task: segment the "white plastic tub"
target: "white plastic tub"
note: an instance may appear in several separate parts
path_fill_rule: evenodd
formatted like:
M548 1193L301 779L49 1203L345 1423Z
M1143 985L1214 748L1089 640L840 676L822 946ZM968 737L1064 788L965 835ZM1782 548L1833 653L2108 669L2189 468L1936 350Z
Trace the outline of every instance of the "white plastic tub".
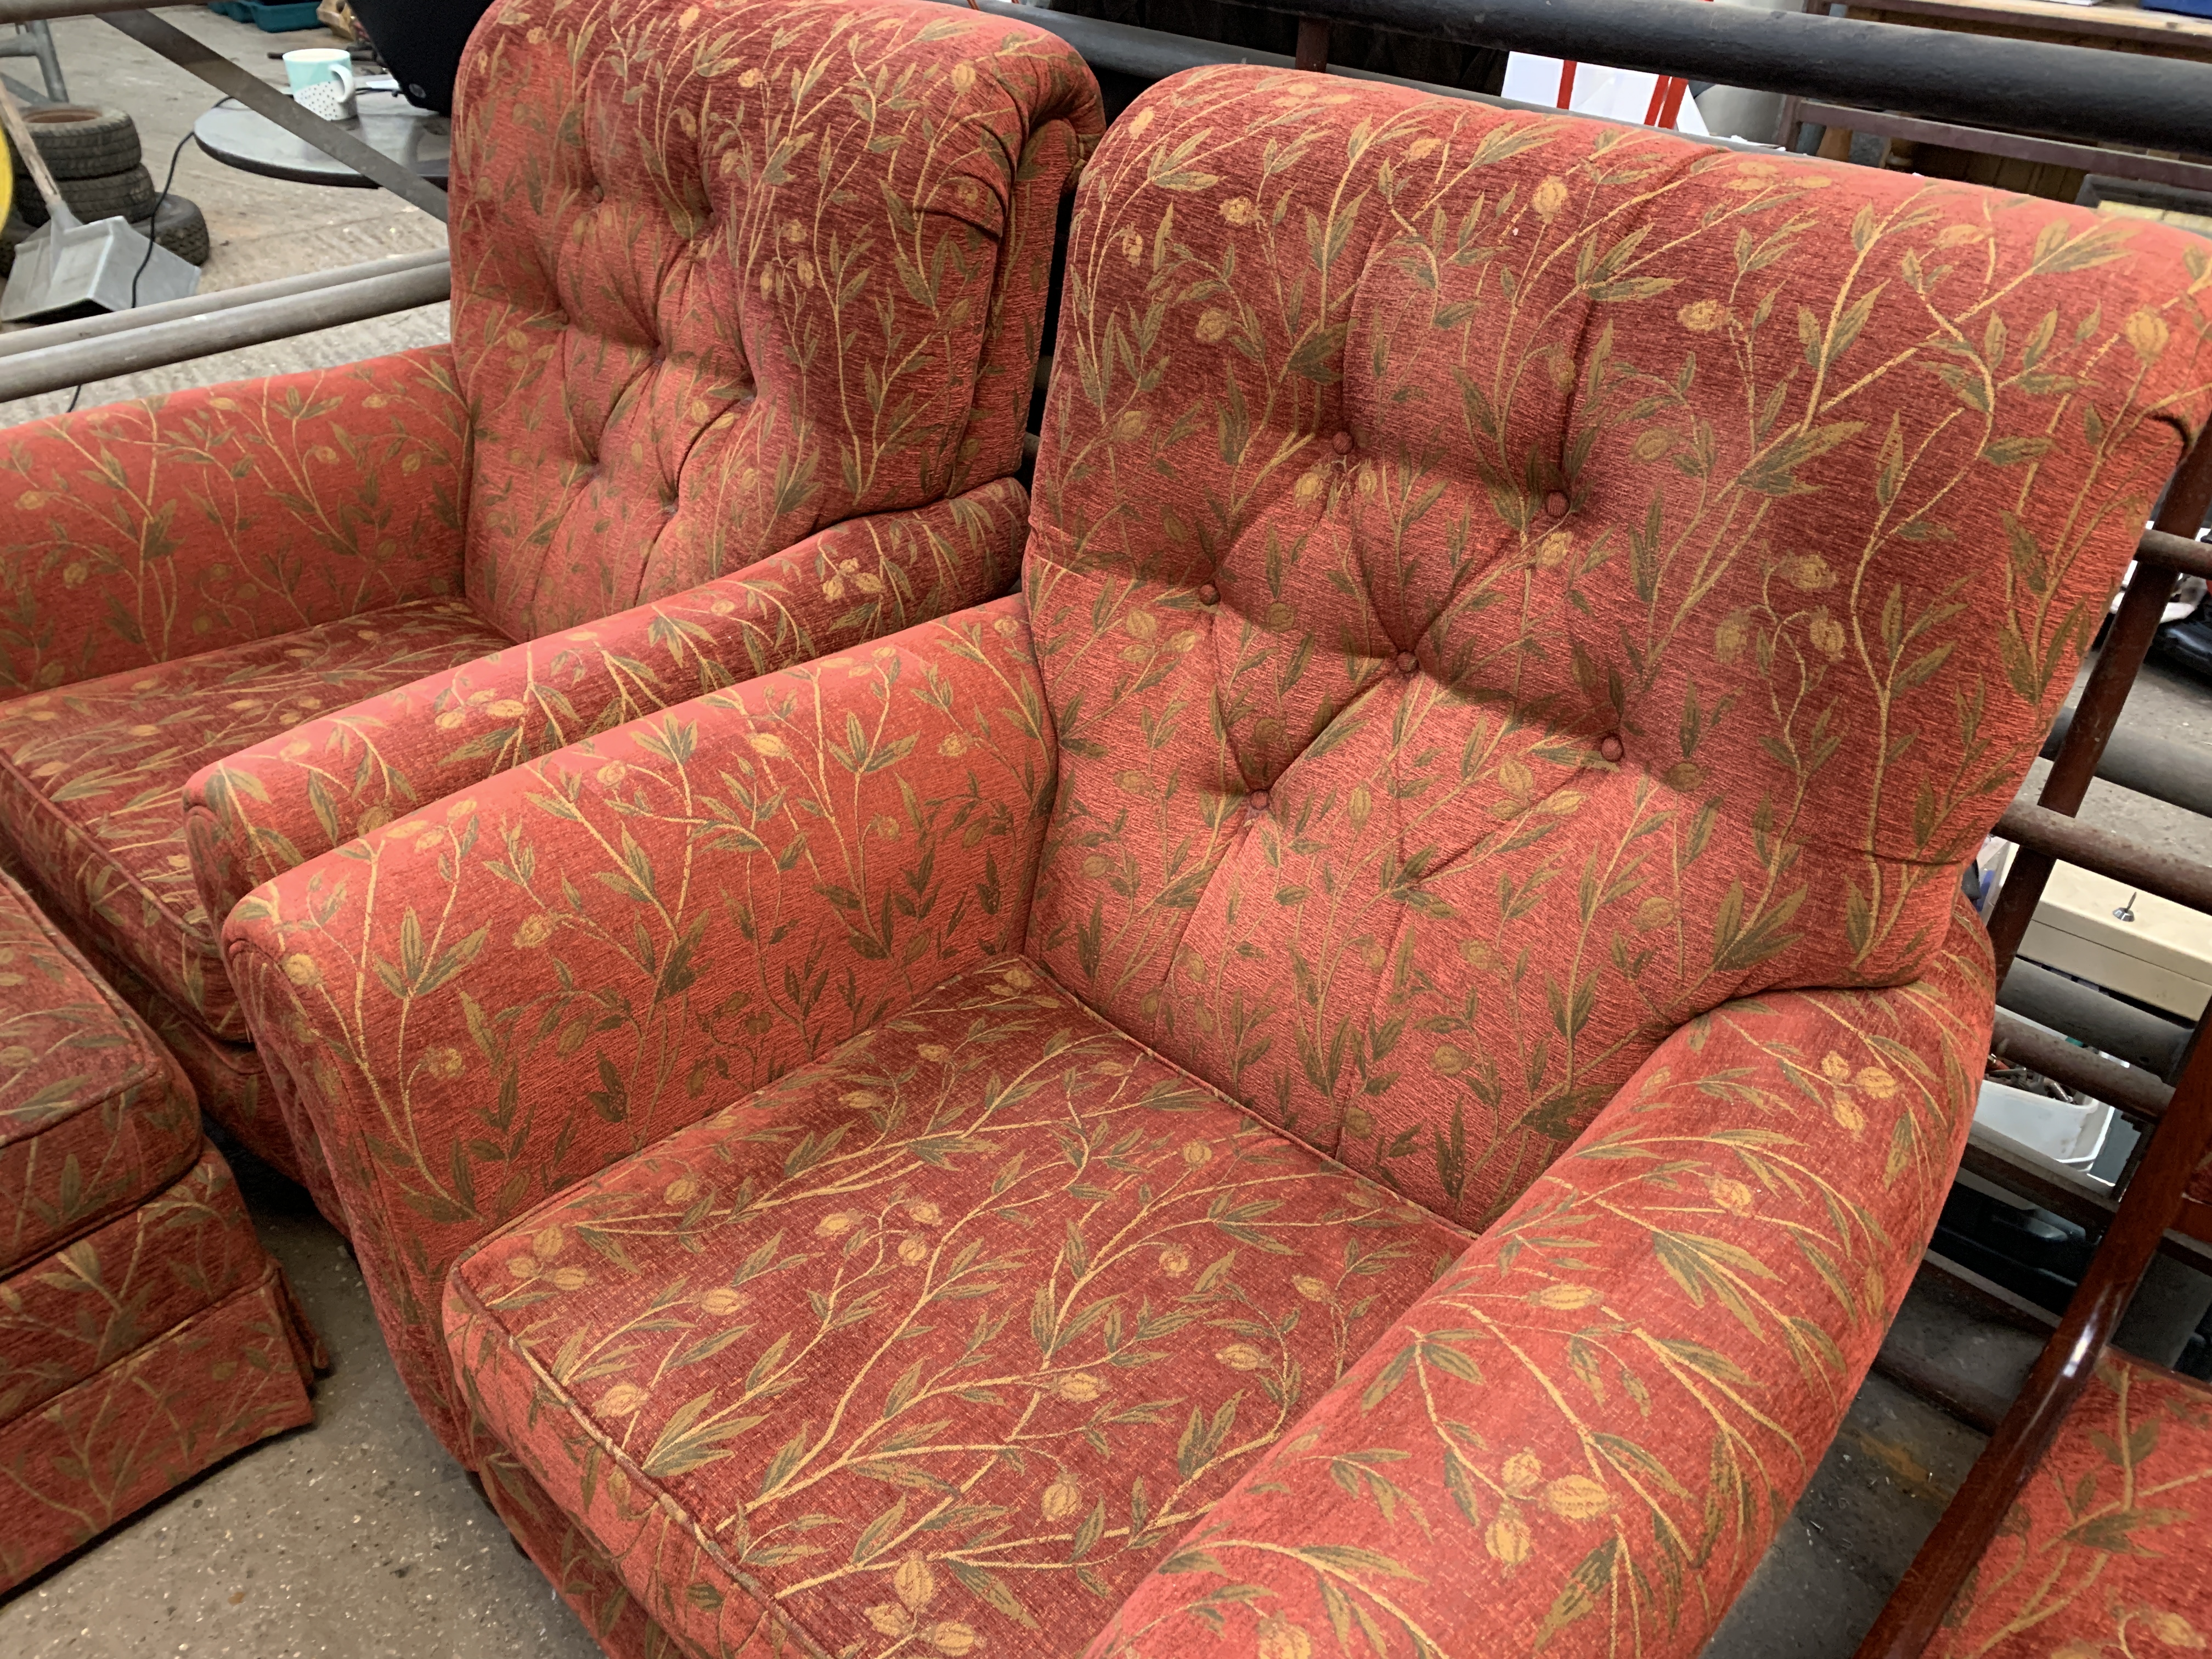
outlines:
M1982 1083L1975 1115L1976 1124L2061 1164L2087 1171L2102 1150L2112 1115L2112 1109L2098 1102L2076 1105L1991 1081Z

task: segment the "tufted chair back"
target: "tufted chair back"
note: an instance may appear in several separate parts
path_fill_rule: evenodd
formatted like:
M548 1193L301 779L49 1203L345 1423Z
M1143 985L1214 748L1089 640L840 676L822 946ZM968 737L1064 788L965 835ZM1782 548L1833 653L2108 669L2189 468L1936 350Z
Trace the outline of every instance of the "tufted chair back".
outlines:
M1945 936L1958 867L2016 789L2159 490L2207 408L2203 259L2071 208L1863 169L1732 153L1648 132L1239 66L1190 72L1155 88L1109 133L1080 188L1024 577L1062 767L1030 927L1031 951L1129 1031L1316 1146L1468 1225L1486 1224L1560 1152L1663 1036L1723 1002L1770 988L1902 983Z
M682 0L506 0L477 27L461 69L454 125L453 343L474 433L465 560L470 599L510 637L525 640L697 585L854 516L914 507L1015 471L1061 185L1101 125L1095 88L1074 53L1048 37L921 0L749 0L702 6Z

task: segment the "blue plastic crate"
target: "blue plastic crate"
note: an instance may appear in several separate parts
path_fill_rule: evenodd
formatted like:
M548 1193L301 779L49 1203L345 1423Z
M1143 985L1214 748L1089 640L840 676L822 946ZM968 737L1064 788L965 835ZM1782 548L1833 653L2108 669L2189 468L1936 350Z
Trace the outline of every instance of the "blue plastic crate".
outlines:
M317 0L211 0L210 9L235 21L252 23L265 32L282 33L319 27Z
M2212 18L2212 0L2138 0L2142 9L2176 13L2200 18Z

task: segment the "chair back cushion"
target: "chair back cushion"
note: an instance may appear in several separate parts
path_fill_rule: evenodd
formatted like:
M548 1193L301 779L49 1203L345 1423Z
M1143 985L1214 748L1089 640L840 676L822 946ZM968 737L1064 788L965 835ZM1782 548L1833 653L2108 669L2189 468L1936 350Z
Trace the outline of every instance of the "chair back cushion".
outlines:
M2160 228L1952 183L1696 144L1673 136L1277 70L1192 70L1151 90L1099 146L1080 188L1024 577L1062 759L1054 822L1032 915L1031 950L1117 1023L1317 1147L1471 1225L1490 1218L1564 1147L1663 1036L1725 1000L1771 988L1904 982L1945 936L1957 872L2021 780L2144 521L2206 408L2205 246ZM1914 1055L1863 1089L1931 1088ZM1808 1073L1843 1064L1815 1049L1792 1060Z
M738 568L851 516L917 507L1013 472L1019 462L1060 185L1101 124L1095 84L1074 51L1036 29L921 0L755 0L703 6L684 0L507 1L479 24L462 66L454 123L453 340L475 434L466 561L470 599L517 640L612 613Z

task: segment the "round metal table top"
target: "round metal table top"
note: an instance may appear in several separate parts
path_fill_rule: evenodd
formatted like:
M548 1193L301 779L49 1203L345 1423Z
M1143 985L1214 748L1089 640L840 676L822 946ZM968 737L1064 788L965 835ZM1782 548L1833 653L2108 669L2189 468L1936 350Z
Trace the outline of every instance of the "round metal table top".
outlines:
M249 173L314 185L375 189L374 183L344 163L324 154L251 109L227 102L200 116L192 131L199 147L216 160ZM434 184L446 185L449 175L450 119L409 104L398 92L365 88L356 94L357 116L338 125Z

